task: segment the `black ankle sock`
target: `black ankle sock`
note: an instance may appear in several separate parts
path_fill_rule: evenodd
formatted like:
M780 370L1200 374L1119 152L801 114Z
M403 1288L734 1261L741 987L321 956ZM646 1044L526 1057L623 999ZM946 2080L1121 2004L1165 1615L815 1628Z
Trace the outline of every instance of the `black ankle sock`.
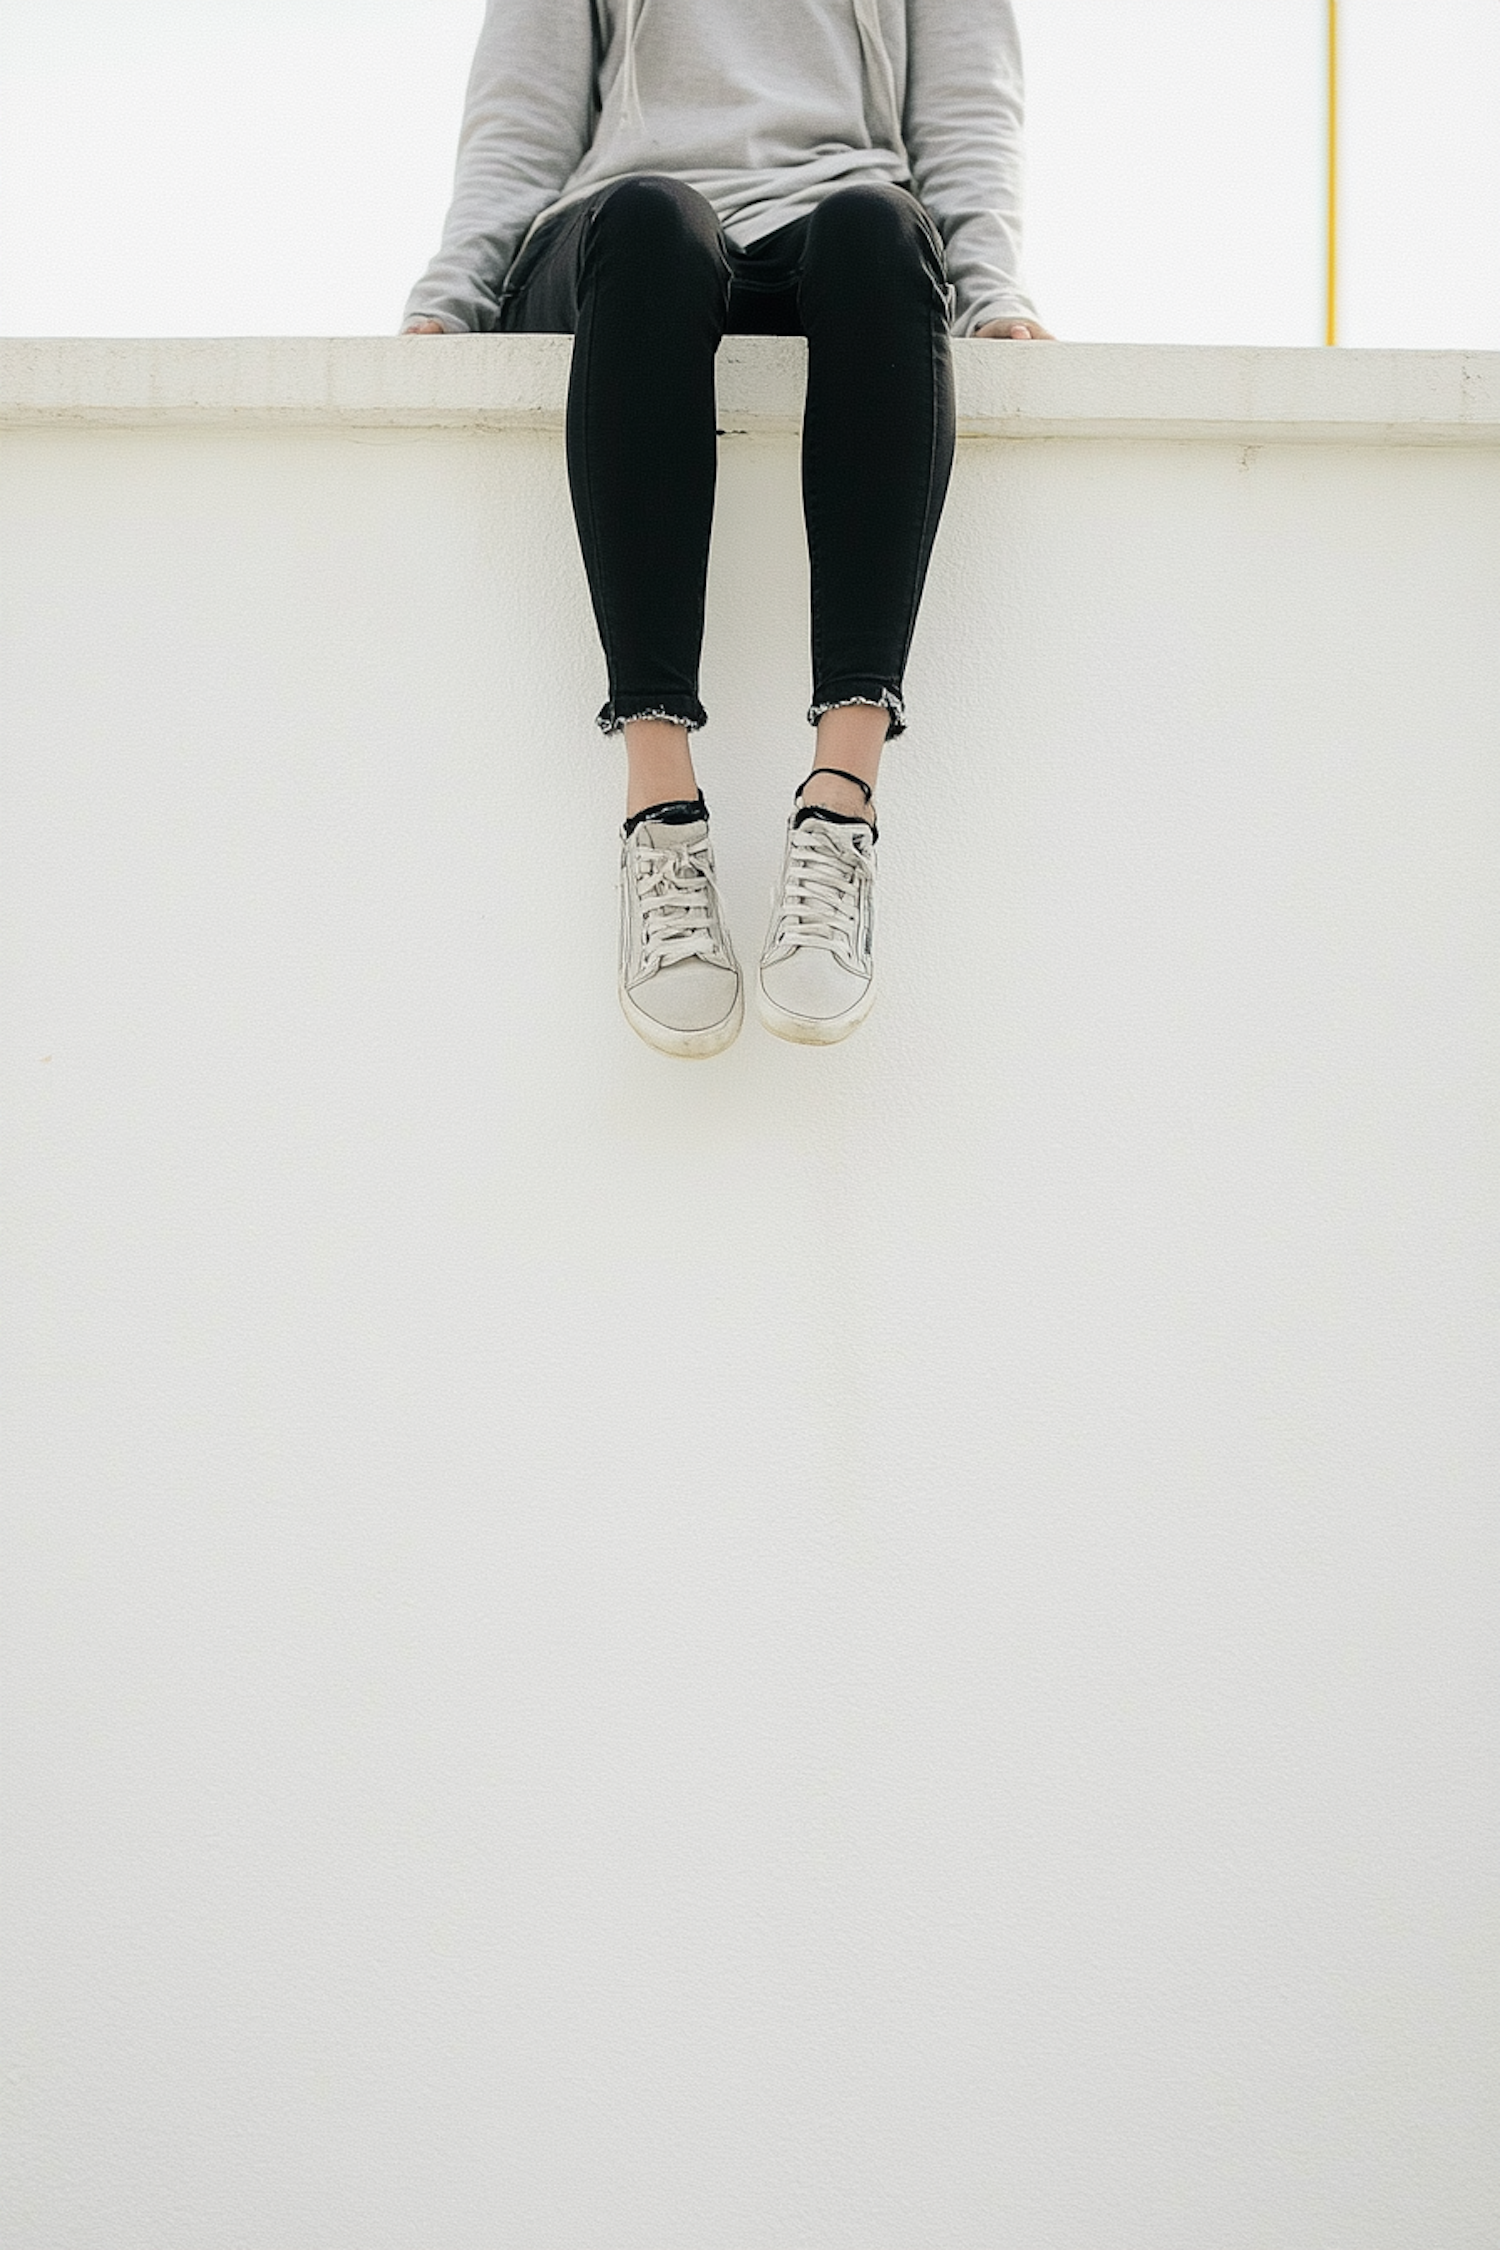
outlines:
M694 800L673 800L645 808L625 820L623 833L627 838L641 822L650 821L668 825L685 825L708 819L708 809L701 796Z

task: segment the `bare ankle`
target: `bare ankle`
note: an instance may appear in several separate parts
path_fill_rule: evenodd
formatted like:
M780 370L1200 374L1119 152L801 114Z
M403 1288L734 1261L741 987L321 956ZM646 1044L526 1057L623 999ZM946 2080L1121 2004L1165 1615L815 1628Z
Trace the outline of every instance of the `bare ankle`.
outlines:
M860 703L838 706L825 712L817 725L815 770L803 793L802 802L846 814L869 816L870 801L863 790L873 792L890 723L890 712L882 706Z
M689 730L684 725L666 720L645 719L625 721L624 733L628 767L626 817L630 817L652 805L696 798L699 790L691 754Z

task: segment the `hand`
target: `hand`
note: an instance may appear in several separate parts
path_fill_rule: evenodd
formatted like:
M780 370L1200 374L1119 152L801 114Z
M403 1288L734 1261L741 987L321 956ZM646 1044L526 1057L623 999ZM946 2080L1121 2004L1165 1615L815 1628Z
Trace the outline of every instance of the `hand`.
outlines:
M410 322L400 331L404 335L442 334L446 333L440 322L423 319Z
M1058 340L1038 322L1009 318L1002 318L988 322L974 332L980 338L1004 340Z

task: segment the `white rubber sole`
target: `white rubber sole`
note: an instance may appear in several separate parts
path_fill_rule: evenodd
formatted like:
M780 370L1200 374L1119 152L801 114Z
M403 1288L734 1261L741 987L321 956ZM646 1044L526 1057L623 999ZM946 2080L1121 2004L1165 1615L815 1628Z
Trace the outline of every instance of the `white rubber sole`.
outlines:
M873 977L857 1004L836 1017L822 1019L805 1017L780 1008L767 994L757 976L756 997L758 1017L764 1028L776 1036L793 1043L827 1047L842 1042L862 1025L874 1005L875 981Z
M744 1020L743 988L739 991L731 1014L719 1024L695 1031L676 1031L652 1019L637 1007L623 987L617 987L621 1007L628 1024L644 1042L659 1052L680 1059L709 1059L730 1047L738 1036Z

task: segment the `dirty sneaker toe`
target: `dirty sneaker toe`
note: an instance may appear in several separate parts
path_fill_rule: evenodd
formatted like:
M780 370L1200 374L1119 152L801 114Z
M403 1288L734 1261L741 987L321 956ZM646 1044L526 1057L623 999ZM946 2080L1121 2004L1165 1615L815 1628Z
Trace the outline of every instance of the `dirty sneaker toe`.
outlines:
M804 806L795 810L788 828L783 866L757 982L757 1009L764 1026L780 1037L800 1044L833 1044L849 1036L866 1019L874 1000L873 895L876 832L872 823Z
M735 1040L743 1019L742 983L718 895L706 809L700 801L653 807L627 822L622 838L620 881L621 912L619 997L626 1019L641 1038L660 1051L680 1058L701 1059L720 1053Z

